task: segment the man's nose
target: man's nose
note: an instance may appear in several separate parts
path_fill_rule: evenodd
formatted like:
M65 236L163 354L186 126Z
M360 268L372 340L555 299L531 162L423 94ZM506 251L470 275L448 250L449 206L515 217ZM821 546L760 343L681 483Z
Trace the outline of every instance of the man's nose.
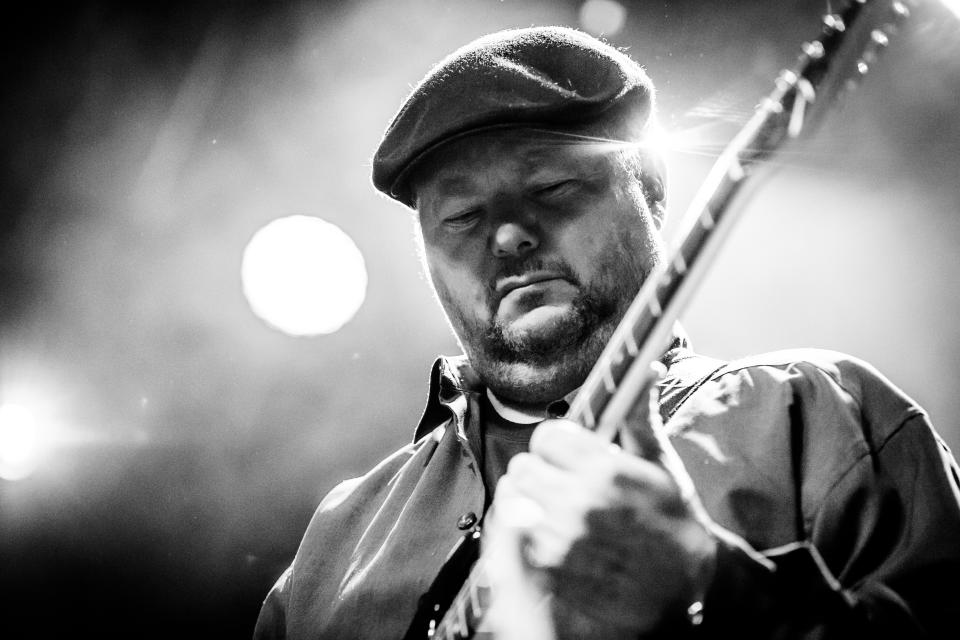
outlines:
M533 223L516 219L501 220L495 228L492 239L492 252L495 257L506 257L523 255L534 250L539 246L540 240L539 235Z

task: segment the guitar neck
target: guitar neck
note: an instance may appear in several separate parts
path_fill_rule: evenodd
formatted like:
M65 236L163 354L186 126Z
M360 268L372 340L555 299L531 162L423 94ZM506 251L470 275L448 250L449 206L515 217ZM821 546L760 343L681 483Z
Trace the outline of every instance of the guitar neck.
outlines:
M813 129L838 95L854 86L865 73L898 24L910 14L904 4L861 0L850 3L842 13L824 16L821 38L805 44L794 67L779 74L773 91L761 102L754 114L718 158L684 216L679 243L674 246L663 263L646 280L567 412L567 416L611 440L633 407L637 393L648 377L652 363L661 357L671 342L675 322L702 280L743 208L730 206L745 183L750 170L772 154L785 142ZM855 21L876 24L876 28L852 30ZM868 9L876 14L864 19Z

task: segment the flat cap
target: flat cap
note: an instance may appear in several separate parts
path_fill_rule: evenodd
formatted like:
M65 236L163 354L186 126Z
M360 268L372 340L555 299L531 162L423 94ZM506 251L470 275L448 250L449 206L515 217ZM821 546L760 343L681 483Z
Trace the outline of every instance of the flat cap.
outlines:
M375 188L411 207L413 199L405 182L411 168L433 150L450 141L479 131L508 127L528 127L569 132L606 119L628 120L631 131L643 131L653 109L654 86L638 63L611 46L578 30L562 27L539 27L502 31L482 37L462 47L434 66L411 92L387 128L373 158L372 178Z

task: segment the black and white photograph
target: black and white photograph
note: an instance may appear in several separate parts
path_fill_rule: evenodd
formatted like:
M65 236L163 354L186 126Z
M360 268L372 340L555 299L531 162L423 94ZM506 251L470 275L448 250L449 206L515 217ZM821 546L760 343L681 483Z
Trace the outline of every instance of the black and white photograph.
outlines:
M0 637L12 640L58 638L322 640L947 639L960 636L960 468L960 0L237 0L79 1L12 8L2 22L0 122Z

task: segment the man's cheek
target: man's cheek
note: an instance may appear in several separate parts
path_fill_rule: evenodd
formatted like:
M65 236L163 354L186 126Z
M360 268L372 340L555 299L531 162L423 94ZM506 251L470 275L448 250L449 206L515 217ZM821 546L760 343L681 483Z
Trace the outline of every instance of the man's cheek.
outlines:
M489 323L489 314L486 310L484 301L485 297L478 293L470 294L467 285L447 281L434 274L432 278L433 286L438 299L445 313L459 329L458 333L471 332Z

